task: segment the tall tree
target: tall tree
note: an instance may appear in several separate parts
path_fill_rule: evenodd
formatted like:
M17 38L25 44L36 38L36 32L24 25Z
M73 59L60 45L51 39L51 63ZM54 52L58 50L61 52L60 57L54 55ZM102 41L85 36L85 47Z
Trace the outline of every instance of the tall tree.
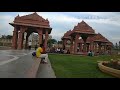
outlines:
M119 50L120 48L120 40L119 42Z
M11 35L2 35L2 37L0 38L5 39L12 39L13 36Z
M4 39L7 37L4 35L3 34L1 38Z
M13 36L12 35L8 35L7 34L6 39L12 39Z
M58 44L62 44L62 41L58 41Z
M118 44L116 42L116 49L118 49Z
M49 39L47 43L48 45L48 47L50 47L54 44L58 42L57 41L56 39Z

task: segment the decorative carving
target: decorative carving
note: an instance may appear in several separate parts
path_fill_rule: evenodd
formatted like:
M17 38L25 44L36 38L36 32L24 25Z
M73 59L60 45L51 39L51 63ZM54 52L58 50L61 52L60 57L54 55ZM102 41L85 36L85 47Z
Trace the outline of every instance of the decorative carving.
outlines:
M45 19L38 15L36 12L32 14L26 15L25 16L20 16L19 15L15 17L14 22L13 23L8 23L11 25L15 28L15 30L13 31L13 45L12 45L14 49L17 49L18 46L18 49L22 49L23 48L23 39L24 39L24 34L26 32L27 33L27 36L26 36L26 43L25 43L25 48L27 48L27 42L28 42L28 38L29 36L32 32L38 32L38 35L39 35L39 44L42 44L43 43L42 40L43 39L42 36L45 33L45 29L47 29L48 30L47 34L50 34L52 29L52 28L51 29L49 23L48 19L45 20ZM47 41L46 41L45 45L46 46L45 49L47 48ZM46 35L46 40L47 40L48 37L48 35ZM17 40L17 38L19 39ZM18 43L18 45L16 43ZM16 29L18 29L16 30ZM26 30L28 30L26 31Z
M38 25L50 27L48 19L46 20L40 16L35 12L35 13L23 16L20 17L19 15L14 19L14 23L18 23L27 24Z
M106 42L109 42L106 38L99 33L97 34L93 37L94 42L95 41Z
M82 22L77 24L78 25L74 27L73 31L76 32L85 33L89 33L94 34L95 32L96 31L91 28L93 27L91 27L86 23L83 21Z
M91 29L93 28L91 27L86 23L83 21L82 22L77 24L78 25L74 27L72 31L70 30L66 32L62 38L62 39L65 44L66 39L67 41L67 45L69 41L68 40L72 41L71 42L71 47L69 47L73 49L71 49L71 53L72 52L76 53L78 43L80 46L80 51L84 51L86 52L87 45L85 44L89 44L89 49L88 47L87 51L91 50L94 51L98 51L94 49L98 49L97 48L97 47L96 45L99 44L98 47L99 45L99 51L101 51L101 43L103 43L103 46L105 44L110 46L110 48L113 44L103 36L99 33L97 34L95 34L95 30ZM77 37L76 35L80 35L82 38ZM84 34L85 36L83 39ZM95 43L97 44L94 45L94 43ZM73 46L75 48L72 48ZM73 41L74 38L74 43ZM93 47L95 46L95 48Z

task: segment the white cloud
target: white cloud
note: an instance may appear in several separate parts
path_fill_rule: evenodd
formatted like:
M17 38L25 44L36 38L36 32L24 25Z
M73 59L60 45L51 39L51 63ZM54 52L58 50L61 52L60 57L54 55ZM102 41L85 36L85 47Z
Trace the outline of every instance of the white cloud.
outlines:
M69 17L65 15L58 12L59 13L49 13L51 12L47 13L38 12L39 15L46 19L47 17L49 21L50 19L51 23L52 21L55 22L62 22L60 23L65 22L78 22L78 19L74 17Z
M9 15L1 15L0 18L0 26L1 24L0 29L1 34L6 34L4 35L11 34L12 34L12 28L13 30L12 26L9 25L9 23L13 21L14 17Z
M18 12L19 16L23 16L26 15L34 13L32 12Z
M39 15L46 19L47 19L47 17L50 22L50 24L53 29L51 34L53 38L56 38L60 40L62 36L63 36L65 32L71 29L73 29L74 26L78 24L77 23L82 21L83 20L88 23L92 28L93 26L93 30L94 28L97 34L98 32L102 34L106 37L114 42L118 40L120 40L119 35L114 35L117 33L119 33L120 21L120 13L118 12L37 12ZM16 14L12 15L10 13L9 11L9 14L1 14L0 17L0 33L3 34L12 34L13 28L13 27L8 24L13 21L15 17L19 14L21 16L29 14L31 14L34 12L16 12ZM83 18L86 16L91 16L87 19ZM99 17L101 18L97 18L97 16ZM111 37L114 36L114 38ZM115 28L116 27L118 28Z

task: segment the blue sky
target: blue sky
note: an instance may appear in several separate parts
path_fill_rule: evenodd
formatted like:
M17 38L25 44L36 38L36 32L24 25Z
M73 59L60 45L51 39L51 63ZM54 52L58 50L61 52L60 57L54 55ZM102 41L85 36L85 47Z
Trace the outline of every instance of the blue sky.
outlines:
M120 41L120 12L37 12L39 15L46 19L48 18L49 22L50 20L50 25L53 29L52 30L52 34L51 32L52 37L58 40L61 40L61 38L64 34L66 31L71 30L73 29L75 25L83 20L87 23L94 29L96 33L100 33L112 42L115 43L119 41ZM12 35L13 29L13 27L8 23L13 22L14 18L19 14L21 16L29 14L31 14L34 12L0 12L0 35Z

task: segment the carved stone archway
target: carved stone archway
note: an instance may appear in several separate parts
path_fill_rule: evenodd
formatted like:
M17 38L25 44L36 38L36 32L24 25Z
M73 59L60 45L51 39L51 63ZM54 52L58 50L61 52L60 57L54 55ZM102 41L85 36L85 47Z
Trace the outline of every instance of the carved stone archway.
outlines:
M61 39L63 40L63 44L64 48L66 46L66 42L68 39L71 40L71 47L69 48L72 54L87 54L88 51L91 51L95 53L100 52L104 52L104 54L107 50L108 45L111 49L113 45L112 42L111 42L99 33L97 34L96 34L94 29L85 22L83 21L79 23L75 26L74 26L73 30L71 30L67 31Z
M19 16L19 15L16 17L15 18L13 22L14 23L8 23L14 27L13 35L12 44L12 48L15 49L23 49L23 45L24 35L25 31L27 33L26 37L25 48L27 48L28 38L29 37L31 33L35 32L38 33L39 37L39 44L43 44L44 46L46 51L47 46L47 42L49 34L51 33L52 29L50 26L48 19L45 19L40 16L35 12L35 13L23 16ZM45 39L44 43L42 42L43 40L43 36L45 33Z

